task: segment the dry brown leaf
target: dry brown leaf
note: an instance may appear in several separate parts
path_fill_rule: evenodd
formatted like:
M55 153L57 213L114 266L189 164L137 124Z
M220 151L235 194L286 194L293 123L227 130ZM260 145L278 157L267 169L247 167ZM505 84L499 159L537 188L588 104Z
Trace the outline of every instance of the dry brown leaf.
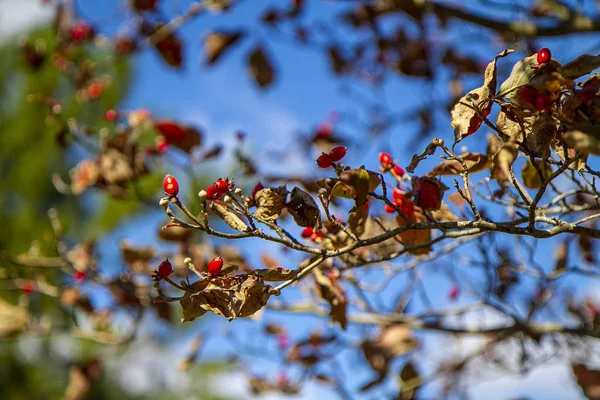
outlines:
M504 57L513 52L513 50L505 50L497 55L491 63L489 63L485 71L483 86L473 90L459 100L452 110L452 126L454 130L455 142L459 142L464 138L474 133L481 123L481 119L475 110L464 104L468 104L476 108L483 110L487 110L491 105L491 97L495 95L497 82L496 72L497 68L496 64L498 59Z
M263 48L257 46L250 54L248 60L248 65L251 73L254 80L261 88L265 88L271 84L275 77L274 69Z
M600 140L592 135L583 132L578 130L572 130L560 135L563 142L576 151L580 152L584 154L591 154L600 155Z
M471 173L475 173L487 169L491 163L485 154L475 153L466 153L459 156L460 159L466 164L467 170ZM463 167L460 161L456 160L445 160L438 164L428 175L432 176L441 175L457 175L463 173Z
M249 228L246 224L237 214L233 212L228 210L226 203L222 201L213 201L209 203L209 208L224 221L227 225L236 230L242 232L246 232Z
M566 78L571 79L576 79L582 76L590 73L596 69L600 67L600 55L595 56L586 54L580 56L576 59L570 62L559 68L559 72Z
M408 361L403 368L400 373L400 391L399 400L411 400L415 399L418 393L420 386L423 382L411 361Z
M295 186L291 193L289 202L285 204L285 206L293 217L296 223L297 224L302 227L315 227L320 221L320 211L314 199L306 192Z
M332 322L337 323L344 329L346 329L347 321L346 311L347 301L343 289L337 280L333 280L328 276L324 274L317 268L313 270L317 291L320 297L327 301L331 307L330 315L332 319Z
M285 205L285 201L288 194L287 188L283 185L277 188L265 188L257 192L255 196L255 203L257 208L256 215L261 219L269 221L274 221L279 217Z
M572 369L578 384L582 389L586 397L590 400L600 400L600 371L588 369L585 365L579 364L572 364Z
M221 277L211 280L203 289L191 294L187 293L180 302L183 310L183 317L182 322L192 321L210 311L232 320L238 318L249 317L264 307L274 291L272 287L264 284L264 280L259 274L245 274L228 277Z
M242 31L233 31L229 32L225 31L216 31L208 33L204 39L205 64L212 65L235 43L243 36L244 32Z
M408 247L425 244L431 240L431 229L409 229L399 234L399 237L403 244ZM418 223L426 222L426 219L421 208L415 206L412 200L405 197L401 200L395 200L401 208L409 222ZM428 254L431 250L431 246L426 246L409 250L410 253L414 255L419 255ZM401 227L407 223L402 215L399 214L396 219L398 226Z
M291 270L277 267L272 269L264 269L254 270L252 273L261 277L266 281L275 282L282 281L286 281L295 278L299 272L296 270Z
M535 167L528 158L521 172L521 177L523 182L526 187L533 189L537 189L541 187L542 183L542 178ZM552 170L549 163L545 162L542 160L536 160L536 163L542 174L545 179L546 179L552 174Z

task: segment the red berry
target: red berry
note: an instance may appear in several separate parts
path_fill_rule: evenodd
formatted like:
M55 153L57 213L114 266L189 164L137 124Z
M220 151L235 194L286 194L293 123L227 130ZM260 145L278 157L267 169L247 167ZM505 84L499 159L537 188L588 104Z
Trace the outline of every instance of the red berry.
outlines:
M167 258L165 261L161 262L158 268L158 274L163 278L167 278L173 271L172 265Z
M205 190L207 194L206 197L207 200L216 200L222 195L217 188L216 185L212 185L205 189Z
M115 110L109 109L111 110L107 110L104 115L105 119L105 120L110 122L115 120L117 116L117 112Z
M457 286L453 286L450 290L448 294L448 297L452 300L456 300L460 292L460 288Z
M87 279L87 275L82 271L77 271L73 274L74 280L80 283L85 281Z
M172 176L167 174L164 179L163 182L163 188L165 193L170 196L177 196L177 195L179 191L179 186L177 180Z
M401 190L401 189L397 187L395 188L394 189L392 194L395 201L396 200L400 200L400 201L404 198L404 194Z
M519 91L519 95L521 100L525 103L534 105L538 96L539 96L539 92L534 88L530 86L523 86Z
M396 211L396 209L391 206L387 204L385 206L385 212L390 213L395 213ZM391 203L397 206L399 205L395 202L395 201Z
M93 29L91 25L86 21L78 21L72 26L70 33L71 38L73 42L80 43L92 37L93 35Z
M347 148L343 146L338 146L334 148L329 152L329 157L335 162L339 161L344 158L346 154Z
M224 194L228 192L229 190L229 186L228 182L222 179L219 179L213 183L216 189L220 194Z
M307 227L305 228L304 228L301 234L302 237L305 238L310 238L314 232L314 229L311 227Z
M405 173L405 172L402 167L398 166L399 165L394 165L393 170L395 174L399 176L403 176Z
M324 138L328 137L332 134L333 130L333 125L329 122L323 122L318 125L316 133L316 137L319 138Z
M318 241L324 237L323 233L320 231L314 231L310 237L313 242L317 242Z
M218 276L221 272L223 266L223 262L222 258L219 256L214 258L209 262L207 269L210 274L210 275L214 277Z
M125 55L131 53L135 48L135 43L131 40L127 38L119 38L115 41L114 45L115 51L118 55Z
M393 163L392 158L390 154L385 152L381 152L379 156L379 160L382 166L387 169L391 168Z
M537 54L537 61L539 64L543 64L548 62L551 60L552 56L551 52L548 48L544 47L545 48L540 49Z
M549 96L542 94L538 96L535 102L535 106L538 111L545 112L550 111L553 103Z
M23 293L28 295L32 293L34 289L35 285L33 281L32 280L28 280L23 283L21 288Z
M330 155L325 153L322 153L316 160L317 165L321 168L328 168L332 165L333 161Z
M95 99L101 96L103 92L103 86L99 83L92 83L87 89L88 97L92 99Z
M169 146L167 141L166 140L162 140L158 142L156 146L156 151L160 153L162 153L166 152Z

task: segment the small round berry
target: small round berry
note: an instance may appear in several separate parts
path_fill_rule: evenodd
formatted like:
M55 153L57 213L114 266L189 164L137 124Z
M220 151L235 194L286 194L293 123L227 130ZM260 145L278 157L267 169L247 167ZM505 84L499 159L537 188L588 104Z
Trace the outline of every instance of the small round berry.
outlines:
M329 152L329 157L335 162L339 161L345 157L347 150L347 148L343 146L338 146L334 148Z
M92 37L94 32L93 31L93 27L86 21L78 21L72 26L70 33L71 39L73 42L80 43Z
M390 213L395 213L396 211L396 209L388 204L386 204L385 207L385 212ZM397 203L395 202L393 202L391 203L397 206Z
M163 188L165 193L170 196L177 196L177 195L179 191L179 185L176 179L172 176L167 174L164 179L163 182Z
M332 165L333 161L330 155L325 153L322 153L316 160L317 165L321 168L328 168Z
M379 156L379 160L382 166L387 169L391 168L393 163L392 158L390 154L385 152L381 152Z
M542 95L538 96L536 100L535 105L537 110L542 112L546 112L551 110L553 102L552 101L548 96L542 94Z
M548 62L551 60L552 56L551 52L548 48L544 47L545 48L540 49L537 54L537 61L539 64L543 64Z
M209 200L217 200L221 195L215 185L212 185L205 189L206 195L206 199Z
M399 187L395 187L392 194L395 201L402 201L403 197L404 199L404 194Z
M222 179L218 179L218 180L214 182L214 186L215 186L217 191L222 194L227 193L229 190L229 186L228 182Z
M163 261L162 261L159 266L157 272L158 270L158 274L163 278L167 278L173 271L173 268L171 263L170 263L168 259L167 259Z
M207 268L210 275L214 277L218 276L221 272L223 265L223 261L220 255L217 257L213 258L208 264Z
M530 86L523 86L519 91L519 95L521 100L525 103L534 105L538 96L539 96L539 92L534 88Z
M33 292L35 285L33 281L32 280L28 280L23 283L21 288L23 293L27 295L31 294Z
M311 227L307 227L302 230L301 235L304 238L310 238L314 232L314 229Z
M103 86L99 83L94 83L89 86L88 85L87 91L88 97L92 99L95 99L101 96L103 92Z
M166 152L169 146L168 142L165 140L161 140L157 143L156 147L156 151L160 153L162 153Z
M87 276L85 272L81 271L76 271L73 275L73 279L74 277L75 281L80 283L85 281L87 278Z
M460 290L459 286L453 286L450 290L448 294L448 297L452 300L456 300L459 294L460 294Z
M114 43L114 47L116 54L122 56L128 54L135 50L135 43L131 40L127 38L118 38Z
M394 173L398 176L402 177L405 173L404 169L401 167L397 165L394 165L393 170Z
M329 137L332 133L333 131L333 127L331 123L327 121L319 124L316 131L316 137L319 138L325 138Z
M111 109L109 110L107 110L104 115L105 120L110 122L114 121L117 117L117 113L115 110Z

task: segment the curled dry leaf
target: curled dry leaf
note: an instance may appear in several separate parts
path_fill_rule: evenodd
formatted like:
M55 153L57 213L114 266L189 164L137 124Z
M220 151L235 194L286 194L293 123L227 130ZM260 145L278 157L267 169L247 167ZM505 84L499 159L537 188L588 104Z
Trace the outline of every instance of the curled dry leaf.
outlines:
M179 242L184 243L188 241L192 238L194 231L191 229L184 228L176 225L173 225L169 223L161 228L159 232L159 238L166 241L175 242Z
M546 179L552 174L552 170L549 163L545 162L542 160L536 160L536 163L542 174L540 177L540 175L535 167L528 158L521 172L521 177L523 182L526 187L533 189L537 189L541 187L542 183L542 177Z
M569 254L569 242L565 240L560 243L560 245L556 247L554 254L555 256L555 260L554 273L563 272L567 267L568 260Z
M317 292L319 296L328 302L331 308L330 315L332 319L332 322L337 323L344 329L346 328L347 322L346 310L347 302L345 294L339 282L333 280L317 268L312 271L315 278Z
M368 192L375 190L381 181L378 173L367 170L361 167L362 168L346 170L339 175L340 179L334 186L330 195L335 196L346 197L354 199L356 204L360 206L366 202L368 197Z
M518 155L518 150L516 144L509 142L505 143L497 135L490 134L488 137L488 146L487 150L488 156L491 160L490 171L490 177L497 180L501 187L506 187L509 185L511 168Z
M261 219L269 221L273 221L277 219L281 213L285 205L285 201L288 194L287 188L283 185L277 188L265 188L257 192L255 196L255 203L257 208L256 215Z
M271 84L276 76L271 62L265 53L264 49L261 47L256 47L250 54L248 60L248 65L251 73L254 80L261 88L265 88Z
M244 32L242 31L233 31L229 32L225 31L214 31L216 32L211 32L204 37L204 42L205 64L212 65L235 43L243 36Z
M589 155L590 154L600 155L600 135L596 136L583 132L579 130L572 130L561 134L561 140L571 148L578 152Z
M590 400L600 400L600 371L588 369L585 365L581 364L572 364L572 369L578 384L582 389L586 397Z
M210 311L227 318L231 321L237 318L249 317L264 307L274 290L271 286L265 285L263 277L258 274L246 274L227 277L220 277L209 281L204 288L193 293L186 293L180 302L183 310L183 317L182 322L192 321Z
M580 56L576 59L570 62L559 68L559 72L566 78L571 79L576 79L580 77L588 74L600 67L600 55L595 56L586 54Z
M266 281L273 282L286 281L295 278L299 272L296 270L291 270L278 267L271 269L264 269L254 270L252 273L261 277Z
M170 33L158 41L153 43L155 47L161 56L164 61L169 65L177 68L182 65L183 57L183 47L182 43L178 37L174 33Z
M290 200L285 206L293 217L296 223L297 224L302 227L315 227L320 221L320 211L314 199L306 192L295 186L291 193Z
M475 173L489 168L490 162L487 155L478 153L466 153L459 156L466 166L469 173ZM464 168L459 160L445 160L436 166L429 174L430 176L443 175L457 175L462 173Z
M0 298L0 338L5 338L15 336L26 328L29 321L29 313L24 309L6 302L3 298Z
M209 208L224 221L227 225L236 230L242 232L246 232L249 228L243 220L235 213L229 210L224 202L220 201L213 201L209 203Z
M400 391L399 400L411 400L415 399L418 393L420 387L423 381L416 370L412 362L410 360L403 368L400 373Z
M355 206L349 211L348 218L348 225L350 229L355 235L360 236L364 234L365 230L365 226L368 219L369 213L370 201L368 201L363 204L359 206L355 204Z
M383 328L378 339L367 339L361 345L365 357L370 366L378 375L377 379L370 383L364 386L361 390L366 390L383 381L389 370L390 364L395 357L405 354L413 350L419 345L419 341L414 335L411 329L403 325L390 325Z
M120 243L122 257L127 264L133 272L145 273L148 269L147 263L155 257L155 252L152 246L142 247L135 247L127 241L123 240Z
M425 150L420 154L415 154L412 158L410 164L406 167L406 171L412 174L420 162L427 158L427 156L434 154L437 147L444 145L444 141L436 138L434 138L427 146Z
M491 97L495 95L497 82L497 68L496 64L498 59L504 57L513 52L513 50L505 50L497 55L491 63L489 63L485 71L483 86L473 90L459 100L452 110L452 125L454 129L455 142L459 142L464 138L474 133L481 124L481 119L477 113L472 107L482 110L488 110L491 105Z

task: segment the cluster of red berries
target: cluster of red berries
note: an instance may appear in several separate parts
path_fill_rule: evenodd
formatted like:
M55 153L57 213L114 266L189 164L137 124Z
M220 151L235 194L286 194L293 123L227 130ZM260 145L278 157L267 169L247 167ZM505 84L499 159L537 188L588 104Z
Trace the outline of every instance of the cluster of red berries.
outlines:
M199 193L199 196L207 199L208 200L217 200L222 196L230 191L230 183L226 180L218 179L210 186L204 190Z
M523 86L519 91L520 98L524 103L532 105L539 111L544 112L550 111L553 105L553 101L547 94L541 93L533 87L529 86Z
M165 193L170 196L177 196L177 195L179 191L179 185L176 179L176 178L171 175L167 174L164 179L163 182L163 188Z
M386 152L382 152L379 156L379 159L383 172L389 171L393 171L393 173L400 177L406 173L403 168L395 164L390 154Z
M307 227L302 230L301 235L302 237L306 239L310 239L314 242L318 242L324 237L324 233L320 230L315 230L315 229L311 227Z
M404 198L404 194L400 189L396 187L392 193L393 197L393 201L391 203L395 206L402 209L403 200ZM388 213L395 213L397 209L387 204L385 206L385 211Z
M329 153L322 153L316 160L317 165L321 168L329 168L335 162L339 161L345 157L347 150L347 148L343 146L337 146L332 149Z

